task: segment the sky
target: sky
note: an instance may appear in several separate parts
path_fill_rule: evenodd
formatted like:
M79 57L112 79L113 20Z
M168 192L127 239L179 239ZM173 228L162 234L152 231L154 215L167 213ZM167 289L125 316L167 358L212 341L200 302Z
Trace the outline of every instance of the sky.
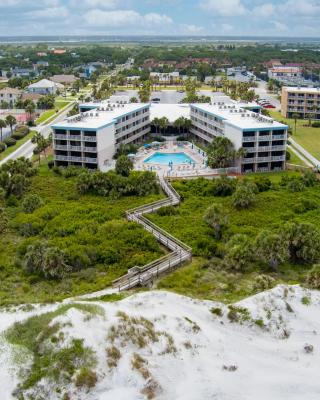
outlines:
M96 35L100 34L129 35L168 35L259 36L320 37L320 0L159 0L0 0L0 36L31 35Z

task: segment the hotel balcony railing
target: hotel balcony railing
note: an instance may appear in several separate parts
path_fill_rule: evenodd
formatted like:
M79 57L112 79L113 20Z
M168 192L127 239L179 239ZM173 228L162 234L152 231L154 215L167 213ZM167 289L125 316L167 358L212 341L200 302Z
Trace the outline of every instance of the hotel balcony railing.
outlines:
M271 161L271 157L257 157L256 160L256 162L267 162Z
M284 155L280 156L273 156L271 157L271 161L284 161L286 160L286 156Z
M241 161L245 164L255 163L256 162L256 158L245 158Z
M69 140L81 141L82 139L81 135L71 135L71 134L68 136Z
M287 148L286 147L285 145L271 146L261 146L245 148L243 149L248 153L264 152L273 151L283 151Z
M84 147L80 146L64 145L59 145L55 144L54 147L55 150L70 151L88 152L92 152L96 153L97 152L97 148L95 147Z
M92 142L96 142L97 140L96 136L84 136L83 139L85 141Z
M97 158L86 157L82 157L68 156L55 155L55 160L60 161L76 162L95 163L96 165L97 161Z
M68 135L60 134L55 134L54 137L56 139L64 140L68 140Z
M58 145L54 144L54 146L53 146L55 150L59 150L68 151L69 148L68 145Z
M243 137L243 142L252 142L253 140L253 143L256 139L256 136L252 136L248 137Z
M261 135L263 136L258 136L258 140L261 141L268 141L272 138L271 137L270 135Z
M272 136L272 140L283 140L287 139L287 135L285 134L275 134Z

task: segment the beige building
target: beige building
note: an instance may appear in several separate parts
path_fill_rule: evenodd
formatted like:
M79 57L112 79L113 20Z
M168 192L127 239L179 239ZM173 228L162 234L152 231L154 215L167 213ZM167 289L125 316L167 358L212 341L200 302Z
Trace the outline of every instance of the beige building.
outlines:
M292 118L293 114L298 114L300 118L310 118L311 115L313 119L320 119L320 88L287 87L282 87L281 106L281 113L283 117L288 118Z
M0 102L4 102L8 103L10 107L13 107L16 102L20 97L23 92L21 90L14 88L7 87L0 90Z

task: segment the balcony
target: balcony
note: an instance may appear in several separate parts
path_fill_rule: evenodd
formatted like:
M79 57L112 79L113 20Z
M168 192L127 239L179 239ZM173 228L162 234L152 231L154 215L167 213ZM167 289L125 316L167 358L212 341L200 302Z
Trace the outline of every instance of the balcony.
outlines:
M60 161L77 162L82 162L82 157L67 156L55 155L55 160Z
M68 140L80 141L82 140L81 135L72 135L70 134L68 138L70 139Z
M267 162L271 161L271 158L269 157L257 157L256 160L256 162Z
M69 151L67 150L69 149L68 145L58 145L54 144L54 146L53 146L55 150Z
M287 135L286 134L282 134L278 135L274 134L272 137L272 140L283 140L287 139Z
M92 163L97 164L97 158L85 157L83 157L83 161L86 163Z
M258 136L258 141L267 141L271 140L271 136L269 135L261 135L263 136Z
M97 151L97 147L84 147L81 149L85 152L91 152L96 153Z
M243 142L254 142L256 140L256 136L252 136L248 137L243 137Z
M273 156L271 157L271 161L284 161L286 160L286 156L284 155L280 156Z
M247 164L255 163L255 158L244 158L242 161L242 163Z
M85 141L92 142L96 142L97 140L96 136L84 136L83 139Z
M68 140L68 135L64 134L66 135L60 134L54 134L54 138L57 139L64 140Z
M80 151L81 152L82 151L82 147L80 146L71 146L70 144L69 148L70 150L75 151Z

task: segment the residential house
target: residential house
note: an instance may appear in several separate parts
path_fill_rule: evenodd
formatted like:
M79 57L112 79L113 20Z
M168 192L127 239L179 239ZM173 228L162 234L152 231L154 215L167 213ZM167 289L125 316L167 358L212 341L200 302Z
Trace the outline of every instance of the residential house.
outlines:
M27 91L30 93L42 94L43 95L54 94L59 90L63 90L64 86L58 83L53 82L47 79L44 79L32 84L27 87Z

